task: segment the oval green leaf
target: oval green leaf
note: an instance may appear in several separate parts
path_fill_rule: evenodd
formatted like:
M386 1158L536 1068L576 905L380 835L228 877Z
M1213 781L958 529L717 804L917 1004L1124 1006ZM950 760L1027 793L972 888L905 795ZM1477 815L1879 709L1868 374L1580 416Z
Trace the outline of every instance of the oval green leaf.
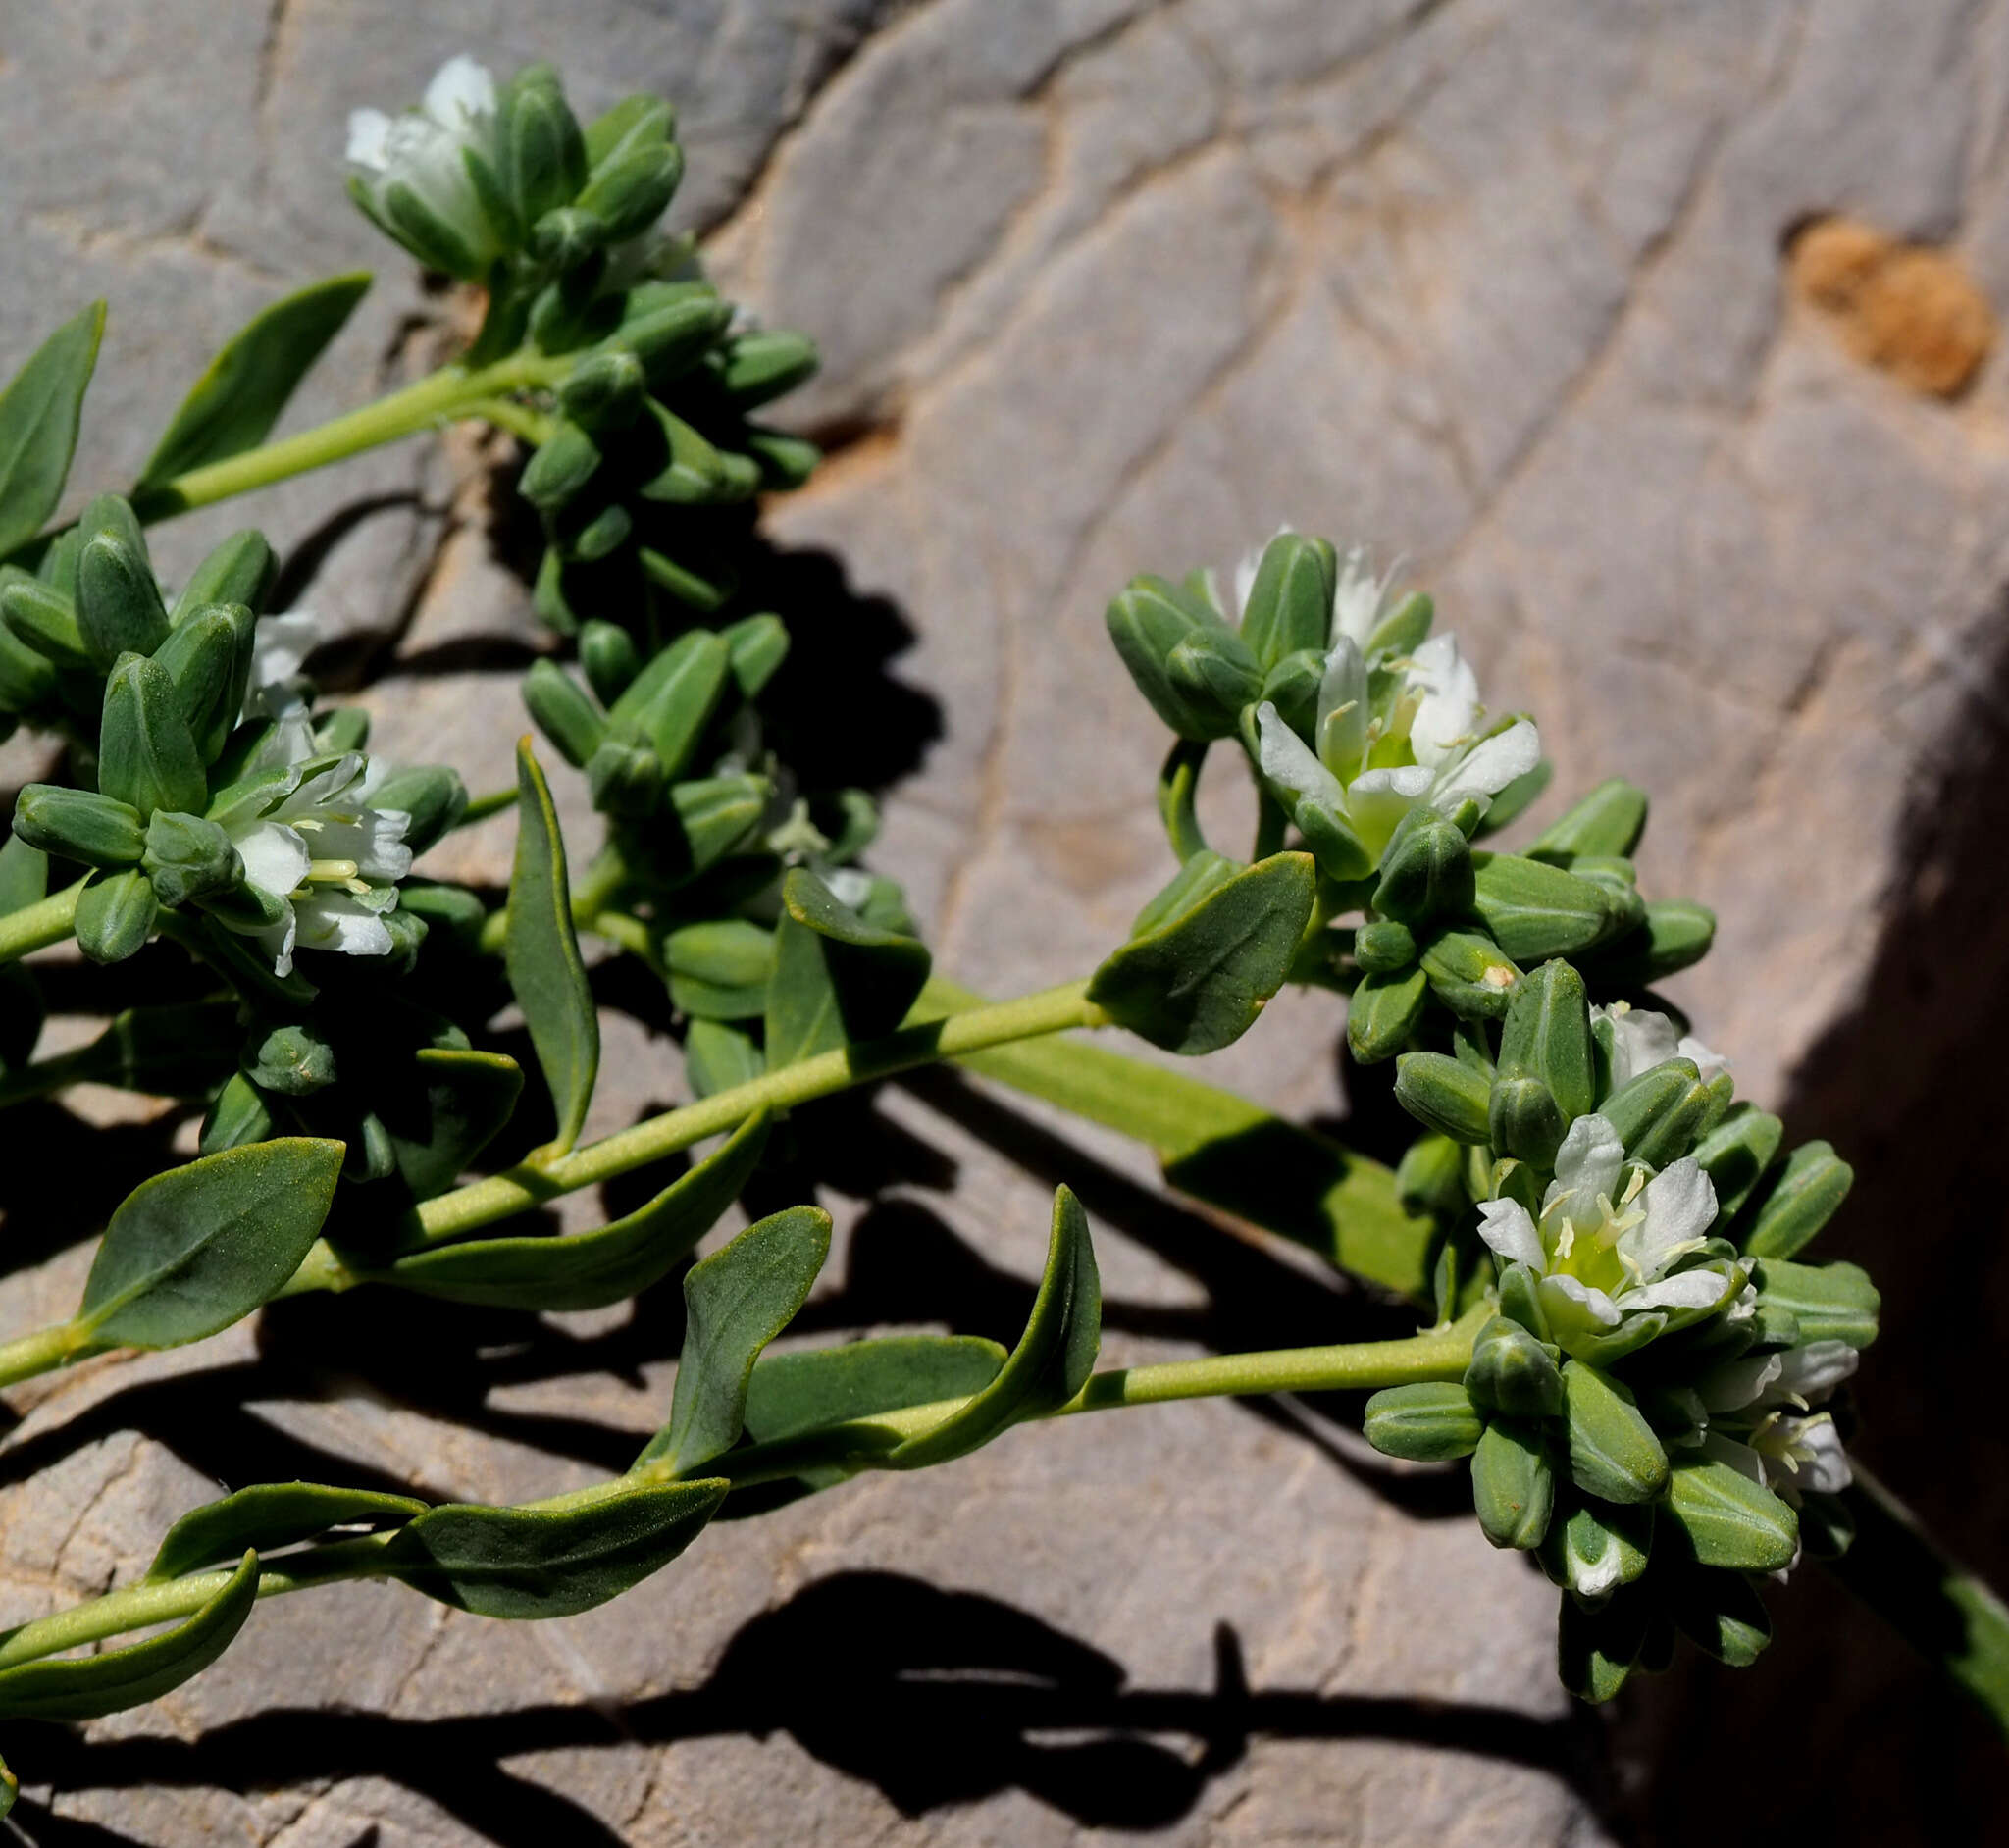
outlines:
M105 304L99 300L52 333L0 394L0 556L5 556L34 537L60 500L77 441L82 400L92 374L104 327Z
M256 1484L188 1512L168 1530L146 1574L147 1581L164 1581L210 1566L249 1550L264 1553L314 1538L332 1528L365 1522L395 1525L427 1512L429 1505L412 1497L295 1481Z
M785 1439L834 1424L911 1407L977 1395L993 1382L1008 1358L1002 1345L979 1337L908 1335L854 1342L837 1347L762 1357L749 1380L745 1420L747 1435L760 1442Z
M877 1039L900 1026L924 987L932 966L930 952L916 938L873 925L840 902L816 875L799 867L790 872L783 887L784 912L777 926L765 1011L766 1066L770 1071L858 1041Z

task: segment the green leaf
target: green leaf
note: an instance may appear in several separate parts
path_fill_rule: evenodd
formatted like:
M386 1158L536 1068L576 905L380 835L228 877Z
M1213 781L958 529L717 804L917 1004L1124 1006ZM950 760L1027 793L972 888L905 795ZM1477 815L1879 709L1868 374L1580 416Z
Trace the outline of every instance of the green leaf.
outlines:
M141 1183L118 1207L109 1223L85 1286L77 1326L94 1345L167 1348L201 1339L227 1328L269 1299L298 1269L328 1213L344 1152L341 1143L288 1137L206 1156Z
M449 1504L431 1509L400 1528L382 1554L383 1570L437 1601L485 1616L509 1618L543 1618L577 1614L606 1602L648 1576L682 1553L712 1516L728 1491L726 1481L640 1482L624 1479L514 1508Z
M48 1659L21 1664L0 1671L0 1716L49 1720L81 1720L93 1719L150 1702L180 1686L216 1661L235 1638L256 1601L259 1581L258 1556L248 1551L225 1584L190 1617L168 1631L127 1647L77 1659Z
M762 1442L785 1439L826 1426L892 1411L978 1394L994 1381L1006 1360L1006 1351L997 1343L978 1337L910 1335L853 1342L843 1346L762 1357L749 1379L745 1421L748 1436Z
M598 1308L628 1299L659 1280L694 1248L737 1197L755 1169L767 1140L768 1120L763 1110L748 1118L717 1152L635 1212L595 1231L565 1237L509 1237L451 1244L401 1258L378 1279L425 1294L485 1306L537 1310L566 1310Z
M10 834L0 847L0 916L9 915L44 898L48 888L48 855L18 835Z
M1078 1394L1093 1369L1101 1335L1101 1289L1087 1216L1071 1189L1057 1188L1045 1270L1027 1324L1010 1356L992 1382L937 1426L897 1446L882 1460L887 1467L919 1468L946 1462L980 1448L1017 1420L1058 1408Z
M347 320L373 280L368 273L354 273L322 280L263 309L223 346L182 402L142 472L139 488L156 488L188 471L238 454L264 441L299 383Z
M696 1097L705 1097L748 1083L764 1074L765 1067L762 1052L749 1034L721 1022L696 1017L690 1024L684 1045L686 1075Z
M314 1538L332 1528L393 1517L400 1522L427 1512L429 1505L412 1497L294 1481L256 1484L192 1510L175 1522L164 1538L146 1574L147 1581L163 1581L205 1568L249 1549L263 1553Z
M738 1441L743 1425L750 1376L761 1350L791 1322L805 1301L828 1253L831 1221L820 1209L798 1206L755 1222L720 1251L695 1265L686 1278L687 1331L678 1369L670 1420L639 1455L635 1468L657 1463L663 1475L694 1469L723 1454Z
M1283 982L1312 913L1315 882L1314 861L1309 854L1286 852L1264 859L1230 880L1172 922L1127 943L1099 967L1087 995L1119 1023L1155 1045L1189 1055L1215 1051L1240 1039Z
M388 1134L398 1175L413 1201L428 1200L455 1184L461 1174L511 1116L523 1083L522 1068L504 1054L440 1048L419 1049L405 1070L371 1091L372 1106Z
M761 1017L764 1013L768 982L774 963L774 934L746 919L724 918L688 925L670 932L662 940L661 952L669 973L671 1002L682 1012L696 1017L725 1020Z
M871 925L839 901L816 875L798 867L789 873L783 887L784 913L777 925L765 1015L766 1063L769 1071L855 1042L878 1038L900 1026L924 987L932 966L929 951L916 938Z
M509 982L523 1012L554 1104L559 1127L548 1153L560 1155L575 1145L590 1105L599 1060L599 1030L596 1010L578 945L572 914L564 847L548 788L526 738L518 745L520 826L510 888L505 960Z
M92 304L49 336L0 394L0 556L11 552L34 537L60 500L77 440L82 400L92 373L104 326L105 303Z

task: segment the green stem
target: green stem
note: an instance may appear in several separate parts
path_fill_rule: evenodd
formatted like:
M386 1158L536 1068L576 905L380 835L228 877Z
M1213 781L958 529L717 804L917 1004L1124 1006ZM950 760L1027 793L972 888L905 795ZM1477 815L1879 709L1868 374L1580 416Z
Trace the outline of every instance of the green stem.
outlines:
M14 961L31 952L65 941L74 934L76 910L85 883L81 879L74 885L0 918L0 965Z
M135 505L142 519L159 520L248 492L461 418L492 415L508 394L553 385L564 377L578 355L547 356L525 351L477 370L451 364L406 387L315 428L184 473L148 491Z
M92 1351L86 1338L70 1321L46 1327L25 1336L0 1344L0 1388L51 1371Z
M1208 844L1199 822L1196 807L1198 780L1209 747L1207 743L1181 739L1174 743L1161 769L1158 789L1159 808L1170 845L1182 864L1197 854L1208 850Z
M472 797L459 819L454 825L456 829L474 825L516 805L520 795L515 787L488 792L481 796Z

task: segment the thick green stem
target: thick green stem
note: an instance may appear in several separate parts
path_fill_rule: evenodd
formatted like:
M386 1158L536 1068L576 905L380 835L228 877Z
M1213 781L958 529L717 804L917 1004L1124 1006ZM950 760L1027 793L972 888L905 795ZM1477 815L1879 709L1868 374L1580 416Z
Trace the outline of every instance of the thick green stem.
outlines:
M0 1345L0 1388L51 1371L90 1351L88 1342L72 1323L66 1322L47 1327Z
M85 883L80 880L74 885L0 918L0 964L12 962L35 950L66 941L74 934L76 910Z

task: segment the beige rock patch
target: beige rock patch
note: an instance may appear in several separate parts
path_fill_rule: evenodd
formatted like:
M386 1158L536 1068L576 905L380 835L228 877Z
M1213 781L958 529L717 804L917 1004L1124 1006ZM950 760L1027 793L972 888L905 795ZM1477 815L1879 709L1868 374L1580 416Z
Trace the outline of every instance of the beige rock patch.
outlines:
M1793 238L1788 251L1789 278L1795 293L1827 319L1847 350L1919 392L1951 399L1966 388L1995 340L1996 319L1992 306L1956 261L1943 251L1901 242L1859 221L1831 216L1811 223Z

